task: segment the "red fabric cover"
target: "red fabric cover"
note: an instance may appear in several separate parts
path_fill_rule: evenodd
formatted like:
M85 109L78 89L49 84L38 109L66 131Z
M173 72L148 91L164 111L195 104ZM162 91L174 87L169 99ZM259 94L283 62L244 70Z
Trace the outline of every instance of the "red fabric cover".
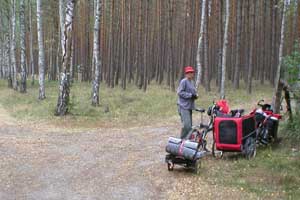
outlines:
M241 152L242 149L241 149L243 134L243 128L242 123L243 125L243 120L253 117L253 115L249 114L251 115L246 115L242 117L236 118L230 118L220 117L216 117L214 121L214 137L217 151L218 150L239 152ZM237 133L236 132L237 140L237 144L224 144L220 142L220 140L219 133L220 135L219 124L225 120L233 121L236 123Z
M226 100L224 99L219 100L216 104L216 105L220 107L220 111L225 114L229 114L230 109L228 104Z

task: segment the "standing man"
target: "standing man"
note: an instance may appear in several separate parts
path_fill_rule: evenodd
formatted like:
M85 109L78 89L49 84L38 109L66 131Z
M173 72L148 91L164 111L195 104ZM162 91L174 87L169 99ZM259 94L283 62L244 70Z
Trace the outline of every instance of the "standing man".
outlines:
M188 134L190 131L192 127L192 110L195 109L194 101L198 98L198 96L194 83L193 78L194 80L194 71L193 67L189 66L188 66L184 68L185 78L181 80L178 89L177 88L178 100L177 104L178 106L178 112L181 118L182 125L181 138L182 139L187 138Z

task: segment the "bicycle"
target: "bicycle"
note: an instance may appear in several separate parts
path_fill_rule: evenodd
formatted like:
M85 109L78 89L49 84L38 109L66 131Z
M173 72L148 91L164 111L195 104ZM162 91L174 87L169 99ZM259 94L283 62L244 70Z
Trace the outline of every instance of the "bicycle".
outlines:
M283 117L279 114L277 114L273 113L272 106L269 104L263 104L264 100L260 100L257 104L260 108L258 109L254 109L253 114L254 112L256 124L256 139L257 143L265 145L272 143L278 139L277 132L278 130L279 120Z

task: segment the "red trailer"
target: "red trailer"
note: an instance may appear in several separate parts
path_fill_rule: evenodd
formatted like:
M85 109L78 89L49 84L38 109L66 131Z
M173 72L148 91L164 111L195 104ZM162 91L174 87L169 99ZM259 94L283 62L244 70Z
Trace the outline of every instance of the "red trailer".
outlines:
M248 114L250 115L246 115L239 117L227 117L217 116L214 121L214 138L212 152L215 157L223 155L223 152L240 152L244 154L248 158L255 157L256 153L256 127L255 118L253 114Z

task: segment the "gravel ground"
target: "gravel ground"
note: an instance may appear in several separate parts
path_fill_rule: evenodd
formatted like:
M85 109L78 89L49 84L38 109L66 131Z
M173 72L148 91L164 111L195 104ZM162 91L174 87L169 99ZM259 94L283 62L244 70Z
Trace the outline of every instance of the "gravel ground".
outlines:
M200 176L195 175L189 171L179 167L172 172L168 172L164 162L166 141L172 133L177 133L178 127L161 126L163 125L119 129L113 128L100 129L87 131L73 131L61 129L42 129L38 124L36 128L18 123L8 115L4 109L0 107L0 200L67 200L126 199L235 199L257 199L254 195L236 190L212 184ZM213 165L212 159L208 158L207 163ZM207 166L203 170L210 170ZM205 165L206 159L201 163Z

